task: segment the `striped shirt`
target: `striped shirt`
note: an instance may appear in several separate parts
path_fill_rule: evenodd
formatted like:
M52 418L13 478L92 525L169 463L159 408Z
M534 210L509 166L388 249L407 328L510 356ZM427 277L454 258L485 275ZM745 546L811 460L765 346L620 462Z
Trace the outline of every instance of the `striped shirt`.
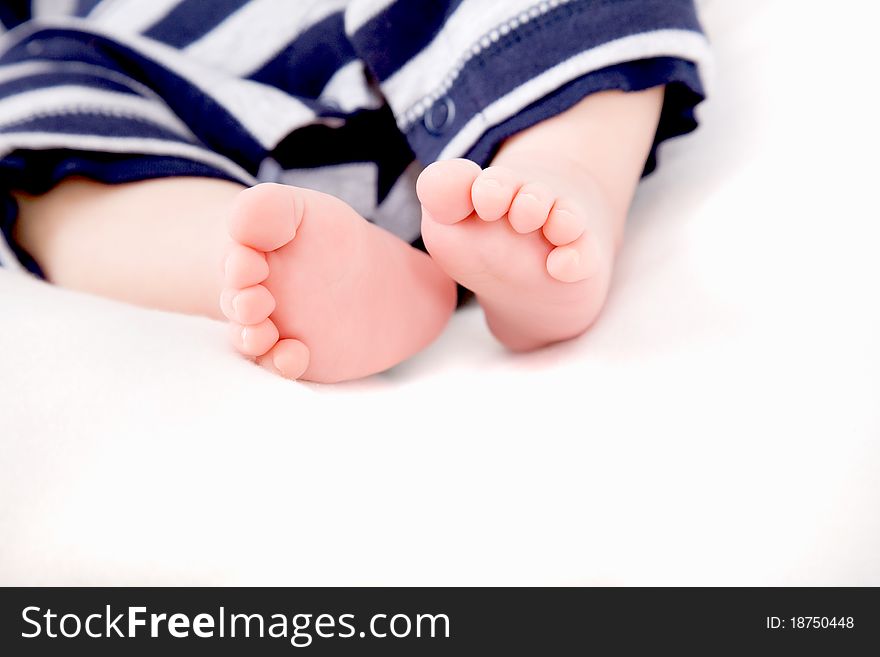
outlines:
M570 107L587 94L607 89L640 90L665 83L667 92L656 139L645 172L654 169L657 143L695 128L694 108L704 96L699 73L709 53L691 0L32 0L3 0L0 9L0 265L41 273L38 266L11 237L18 209L9 190L42 194L67 176L77 175L112 184L168 176L210 176L250 184L271 180L316 189L339 196L369 220L419 246L419 212L413 184L424 165L439 159L466 157L486 166L505 138Z

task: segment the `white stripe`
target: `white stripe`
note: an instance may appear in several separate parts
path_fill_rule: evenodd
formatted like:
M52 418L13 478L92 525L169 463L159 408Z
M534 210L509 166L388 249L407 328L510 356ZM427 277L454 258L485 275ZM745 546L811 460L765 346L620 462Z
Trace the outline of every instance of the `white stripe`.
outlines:
M235 75L245 76L256 70L294 40L296 36L312 25L345 6L347 0L327 0L290 2L290 0L253 0L230 15L213 30L185 48L184 52L204 64L217 67Z
M28 119L46 116L87 113L144 120L169 130L188 140L195 141L195 137L183 122L164 106L140 97L117 92L73 85L64 85L25 92L0 100L0 126L14 125Z
M346 33L351 36L373 18L392 4L397 0L354 0L346 10L345 19L345 25Z
M56 71L59 67L56 62L42 61L27 61L14 64L4 65L0 66L0 83L4 83L8 81L34 75Z
M528 15L527 11L538 3L534 0L508 0L504 2L485 2L481 0L470 0L462 3L448 19L433 40L420 52L382 84L382 89L396 115L402 116L414 105L434 91L456 66L462 66L474 46L479 43L480 39L498 26L506 24L521 13Z
M71 15L75 13L77 6L77 0L33 0L32 5L32 15L35 17L45 17L63 15Z
M700 68L705 81L711 81L713 76L711 52L706 38L701 34L687 30L660 30L630 36L604 44L575 56L546 71L491 104L470 120L442 151L437 159L447 159L461 156L473 146L485 131L509 118L527 106L568 82L588 73L614 64L646 58L666 56L677 57L695 62Z
M274 148L279 142L296 129L315 122L327 123L331 121L318 121L314 113L305 105L293 97L276 88L251 81L232 78L222 78L211 84L197 85L223 105L245 128L254 138L268 150Z
M0 66L0 83L29 76L47 73L75 73L89 75L96 78L109 80L126 87L146 98L154 99L164 105L165 101L150 88L114 70L91 64L74 61L27 61L14 64Z
M360 109L376 109L382 106L383 102L381 96L368 85L363 62L355 60L339 69L330 79L322 91L318 100L326 106L337 108L346 113L350 113Z
M169 13L182 0L105 0L89 14L89 21L99 26L112 28L116 32L137 33L145 31Z
M184 78L216 101L233 115L252 136L265 148L270 150L295 129L318 121L312 111L300 101L276 88L250 81L236 78L210 67L204 66L183 55L178 51L155 41L135 34L122 35L106 28L92 25L90 21L72 18L59 18L48 20L34 20L23 28L7 35L0 42L0 52L37 31L49 28L70 29L100 35L132 48L172 72Z
M218 154L193 145L149 138L109 137L86 135L61 135L39 132L16 132L0 134L0 158L17 149L27 149L38 150L63 148L70 149L116 153L130 153L178 157L202 163L223 171L242 182L249 185L256 184L256 179L232 161Z

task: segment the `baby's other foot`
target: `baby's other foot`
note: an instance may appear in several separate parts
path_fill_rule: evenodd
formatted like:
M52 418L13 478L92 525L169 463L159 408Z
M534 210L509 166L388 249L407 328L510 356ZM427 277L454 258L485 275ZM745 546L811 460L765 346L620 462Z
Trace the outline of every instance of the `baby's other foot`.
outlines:
M580 335L594 322L606 298L614 257L613 212L605 202L598 185L589 175L572 170L548 157L545 163L536 158L515 167L493 166L483 170L471 161L459 159L433 163L422 174L416 187L423 207L422 234L428 251L449 276L475 293L484 310L490 329L502 343L515 350L527 350Z
M327 194L285 185L261 184L240 193L233 207L229 223L230 244L225 263L221 310L230 321L231 340L238 350L269 369L288 378L332 382L362 377L389 368L432 342L446 322L455 304L455 284L423 253L363 219L349 205Z

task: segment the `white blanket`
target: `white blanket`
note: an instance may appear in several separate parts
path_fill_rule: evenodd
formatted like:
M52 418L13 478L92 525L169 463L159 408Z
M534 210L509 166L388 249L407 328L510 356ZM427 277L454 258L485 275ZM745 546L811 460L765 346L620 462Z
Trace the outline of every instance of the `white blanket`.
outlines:
M54 288L16 274L0 275L0 584L213 584L286 585L545 584L880 584L880 214L875 190L880 143L874 91L875 8L861 0L841 0L830 17L827 3L750 0L705 3L703 16L718 57L711 99L701 110L701 130L662 149L660 170L640 188L609 304L598 325L584 338L531 355L511 356L492 340L474 306L458 314L441 340L413 361L366 381L337 386L297 384L274 377L230 352L221 323L140 309Z

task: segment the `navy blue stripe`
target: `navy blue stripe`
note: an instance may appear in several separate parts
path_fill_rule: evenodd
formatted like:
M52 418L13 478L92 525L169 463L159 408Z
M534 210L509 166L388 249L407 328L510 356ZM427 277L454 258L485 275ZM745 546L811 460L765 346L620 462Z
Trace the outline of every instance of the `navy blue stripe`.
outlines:
M71 114L32 117L16 123L0 126L0 133L27 132L40 132L56 134L89 135L108 137L150 138L181 143L192 143L177 133L147 121L124 117L101 114L77 113Z
M454 120L446 122L440 134L429 134L422 120L417 122L408 135L420 159L431 161L468 121L493 102L563 61L615 39L654 30L675 28L699 31L700 26L691 0L582 0L563 5L519 27L471 59L461 72L445 98L427 112L438 112L449 103L455 106Z
M358 54L367 64L380 81L387 79L427 46L438 33L448 18L457 8L463 0L398 0L365 23L352 37L352 41Z
M18 208L15 200L9 192L5 191L0 191L0 231L8 244L19 263L23 265L26 270L41 278L45 278L41 269L34 259L15 241L13 236L15 223L18 216Z
M667 76L664 103L653 143L646 164L643 175L647 175L654 171L658 164L658 148L662 142L694 131L698 126L695 110L696 106L705 99L706 95L696 64L682 60L673 60L672 69Z
M0 160L0 169L5 189L18 189L33 195L44 194L64 179L76 175L107 184L118 184L163 177L182 176L208 177L236 181L230 174L206 164L178 157L142 154L126 154L60 149L42 150L16 150Z
M119 71L156 92L170 108L193 132L204 145L237 163L254 176L266 154L261 144L221 105L185 79L126 46L101 36L70 29L46 29L27 36L0 57L0 63L12 63L33 60L28 44L39 43L41 59L83 62Z
M332 76L344 65L355 59L356 55L345 33L343 15L340 11L309 27L275 57L249 76L253 80L279 88L290 94L306 98L316 99Z
M16 94L64 85L74 85L135 95L139 95L129 87L119 82L95 75L76 72L49 72L32 74L0 83L0 97L10 97Z
M0 0L0 21L7 29L11 29L27 20L31 17L30 0Z
M176 6L165 16L147 30L144 35L174 47L183 48L208 33L225 20L228 16L246 4L250 0L212 0L206 12L206 0L185 0Z
M607 90L638 91L666 84L664 103L654 141L644 168L644 175L651 173L657 167L657 149L663 141L691 132L698 126L693 110L705 97L696 67L693 63L675 58L664 57L624 63L593 72L573 81L531 105L504 122L487 131L463 156L487 167L502 143L509 137L568 109L589 94ZM432 147L430 140L422 137L417 141L426 148Z
M697 32L700 28L691 0L619 0L613 3L581 0L564 5L520 27L470 60L460 74L450 94L460 98L470 97L481 109L523 84L573 56L620 38L660 29L687 29ZM465 110L458 113L468 116L476 113L478 108L471 112Z
M84 17L88 15L102 0L78 0L76 9L75 13L77 16Z

